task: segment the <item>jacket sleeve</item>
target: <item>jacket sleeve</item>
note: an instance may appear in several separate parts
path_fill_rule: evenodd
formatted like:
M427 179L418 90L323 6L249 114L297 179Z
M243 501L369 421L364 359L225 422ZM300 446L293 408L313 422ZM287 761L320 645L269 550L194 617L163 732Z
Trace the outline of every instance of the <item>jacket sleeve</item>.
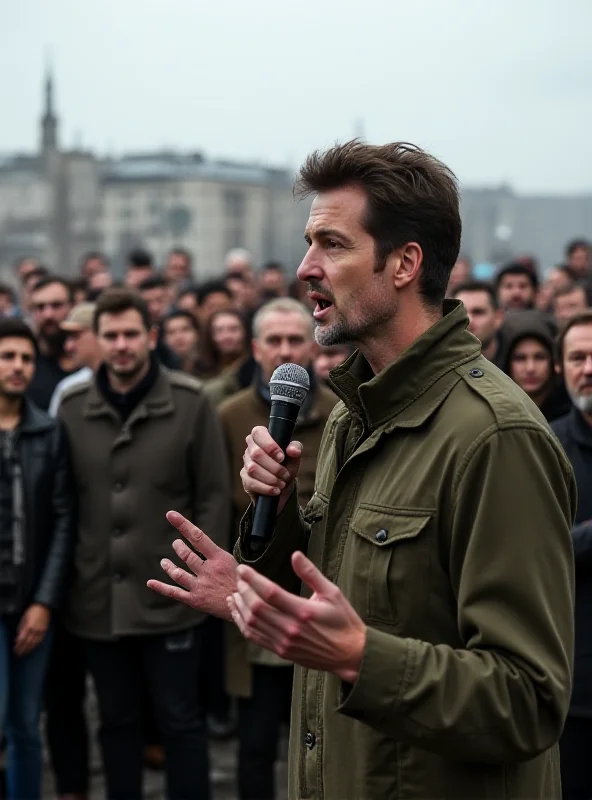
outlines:
M220 546L228 550L229 545L228 538L231 500L228 463L225 445L219 420L207 396L203 393L198 400L200 406L193 438L191 455L194 475L194 516L192 521Z
M457 602L457 626L463 646L457 649L441 644L401 638L369 628L360 674L338 710L394 738L447 757L479 762L508 763L531 759L554 744L560 736L569 705L573 650L573 612L574 588L571 528L576 500L573 472L549 433L539 428L496 430L475 443L454 481L450 526L450 579Z
M250 506L240 523L240 534L234 550L234 555L238 562L247 564L292 593L299 593L301 585L291 566L291 554L298 550L306 552L311 527L305 520L298 502L297 484L277 520L276 529L267 547L257 559L251 559L248 546L253 519L254 505Z
M51 499L53 519L53 532L44 567L34 597L33 602L53 608L58 607L64 594L66 578L70 565L74 539L75 511L75 498L68 441L63 425L59 423L54 435L54 473Z

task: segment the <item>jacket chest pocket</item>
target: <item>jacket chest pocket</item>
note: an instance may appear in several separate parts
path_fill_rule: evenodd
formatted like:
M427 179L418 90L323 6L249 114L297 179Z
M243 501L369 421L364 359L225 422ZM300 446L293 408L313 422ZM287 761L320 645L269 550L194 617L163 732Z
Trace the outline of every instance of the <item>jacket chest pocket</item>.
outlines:
M355 604L362 612L367 623L388 628L412 637L414 629L421 624L428 607L430 559L430 522L434 516L431 510L387 507L370 504L361 504L352 517L351 528L355 535L353 542L354 572L357 586L352 586Z

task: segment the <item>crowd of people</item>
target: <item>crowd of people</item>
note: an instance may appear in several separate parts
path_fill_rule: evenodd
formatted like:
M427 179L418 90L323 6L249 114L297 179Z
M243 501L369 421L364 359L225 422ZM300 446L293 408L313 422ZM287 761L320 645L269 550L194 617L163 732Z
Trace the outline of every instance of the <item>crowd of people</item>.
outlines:
M14 266L19 289L0 285L0 728L5 740L7 798L40 798L42 769L42 712L57 796L62 800L85 800L89 795L89 729L85 709L89 674L96 692L100 719L100 742L109 799L141 798L144 765L162 765L170 800L211 797L208 737L238 737L237 793L241 800L264 800L276 797L274 771L282 725L288 721L293 669L290 663L245 640L233 625L186 608L148 590L146 582L160 574L159 561L169 557L174 532L165 516L170 509L180 512L225 548L233 550L240 519L249 505L240 477L246 438L255 425L267 426L270 404L269 379L280 363L293 362L309 370L311 388L297 422L297 436L304 446L297 499L304 508L314 493L317 454L325 424L338 401L328 375L353 352L346 345L318 346L306 283L294 280L279 262L256 268L247 250L230 251L220 278L195 285L191 255L175 248L159 270L147 251L131 251L122 282L115 279L106 255L90 252L81 263L79 279L72 281L25 257ZM528 256L502 266L491 283L475 279L469 258L460 257L451 274L447 295L465 304L471 332L481 341L483 354L526 392L550 422L573 464L580 494L574 537L576 567L591 557L592 531L589 483L592 472L592 247L584 240L569 243L563 264L544 271ZM592 740L588 615L592 602L578 597L576 624L576 684L563 755L575 775L586 760L587 743ZM589 591L583 578L577 589L585 599Z

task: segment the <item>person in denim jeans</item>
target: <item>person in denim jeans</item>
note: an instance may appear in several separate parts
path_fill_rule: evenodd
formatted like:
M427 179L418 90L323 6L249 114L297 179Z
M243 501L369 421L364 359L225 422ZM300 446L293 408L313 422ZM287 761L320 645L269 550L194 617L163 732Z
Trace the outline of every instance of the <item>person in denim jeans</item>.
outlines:
M24 396L35 371L36 343L33 333L22 320L3 318L0 322L0 730L7 740L7 800L35 800L41 796L42 752L39 725L45 676L50 652L52 614L62 593L68 563L73 522L73 506L68 452L61 426Z

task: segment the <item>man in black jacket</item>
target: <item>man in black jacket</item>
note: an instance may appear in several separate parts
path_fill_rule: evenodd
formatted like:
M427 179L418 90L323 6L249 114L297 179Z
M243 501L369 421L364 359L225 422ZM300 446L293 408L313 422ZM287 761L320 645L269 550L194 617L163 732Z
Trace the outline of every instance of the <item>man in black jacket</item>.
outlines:
M592 626L590 622L592 611L592 310L589 309L574 316L566 325L559 337L558 347L562 372L573 406L568 414L555 422L552 426L572 464L576 478L578 493L578 507L572 532L574 548L576 575L575 646L574 684L569 714L560 744L563 800L577 800L592 797L592 763L589 756L590 744L592 740Z
M42 755L39 722L43 687L51 643L51 618L61 596L69 558L73 517L69 461L65 438L60 425L25 397L35 370L36 344L32 331L20 320L5 318L0 320L0 730L6 734L8 749L7 789L9 797L39 798L41 793Z

